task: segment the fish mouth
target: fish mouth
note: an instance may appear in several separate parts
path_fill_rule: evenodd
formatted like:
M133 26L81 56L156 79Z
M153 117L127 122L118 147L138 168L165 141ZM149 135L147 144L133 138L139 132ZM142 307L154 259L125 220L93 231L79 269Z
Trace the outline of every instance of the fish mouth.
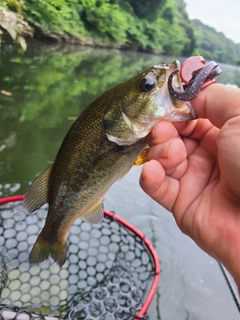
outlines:
M181 80L179 73L175 73L175 70L179 70L180 66L180 62L177 60L166 66L166 79L164 84L159 89L155 94L155 98L158 105L165 110L161 118L172 122L187 121L192 120L197 118L197 115L189 101L181 100L176 97L169 89L168 85L170 80L174 89L175 90L180 93L184 93L184 87Z

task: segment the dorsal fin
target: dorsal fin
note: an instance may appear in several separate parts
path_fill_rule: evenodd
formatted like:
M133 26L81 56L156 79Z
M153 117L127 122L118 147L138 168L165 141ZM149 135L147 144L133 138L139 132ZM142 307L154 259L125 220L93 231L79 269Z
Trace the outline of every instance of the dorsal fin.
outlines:
M39 208L44 204L47 202L47 197L49 180L52 168L52 165L46 169L43 173L34 180L28 189L24 197L24 206L28 212L28 213L32 213L33 212Z
M96 224L101 223L102 220L104 216L103 209L104 211L103 200L101 199L92 210L86 213L82 218L88 222L89 223Z

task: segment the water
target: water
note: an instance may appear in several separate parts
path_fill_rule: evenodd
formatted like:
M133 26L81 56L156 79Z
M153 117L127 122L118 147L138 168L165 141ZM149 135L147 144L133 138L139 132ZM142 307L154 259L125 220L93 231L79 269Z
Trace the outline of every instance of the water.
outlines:
M74 118L97 96L111 86L128 78L151 65L163 62L172 62L176 57L157 56L137 53L102 50L53 47L42 45L30 45L25 55L20 54L10 47L0 52L0 89L11 93L11 95L0 94L0 197L24 193L30 182L51 163L60 145ZM153 243L161 261L161 277L158 289L153 302L148 312L151 319L172 320L180 320L191 319L197 320L214 319L222 320L229 319L235 320L239 319L239 314L217 263L214 259L208 256L195 245L193 241L181 233L176 226L171 214L154 202L139 188L138 181L141 169L137 167L132 169L124 179L114 184L105 197L105 208L114 211L142 231ZM223 83L240 86L240 73L238 68L221 64L224 73L218 77L218 81Z

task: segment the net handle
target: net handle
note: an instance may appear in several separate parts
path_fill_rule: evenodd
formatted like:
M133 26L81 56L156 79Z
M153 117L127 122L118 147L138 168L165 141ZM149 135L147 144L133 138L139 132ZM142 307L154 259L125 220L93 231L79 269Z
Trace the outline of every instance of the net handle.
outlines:
M150 241L146 238L144 234L135 227L125 220L113 213L105 209L104 214L115 219L123 225L132 231L142 239L145 243L152 255L155 266L155 273L153 282L148 295L141 309L137 315L138 316L134 319L136 320L144 316L145 315L150 304L157 289L158 284L160 277L160 263L156 252L153 246ZM15 195L17 196L12 196L0 199L0 205L6 204L6 203L10 202L21 201L24 199L24 195Z

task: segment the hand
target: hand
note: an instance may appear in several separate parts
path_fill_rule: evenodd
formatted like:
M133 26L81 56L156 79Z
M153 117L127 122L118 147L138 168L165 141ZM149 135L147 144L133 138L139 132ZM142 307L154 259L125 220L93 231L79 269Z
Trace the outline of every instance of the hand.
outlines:
M222 263L231 273L240 289L240 89L233 88L218 84L213 84L201 91L197 98L191 102L200 118L190 122L173 124L165 122L161 122L154 127L148 138L150 149L147 162L143 166L140 182L142 189L156 201L168 210L172 212L179 227L184 233L188 235L206 252Z

